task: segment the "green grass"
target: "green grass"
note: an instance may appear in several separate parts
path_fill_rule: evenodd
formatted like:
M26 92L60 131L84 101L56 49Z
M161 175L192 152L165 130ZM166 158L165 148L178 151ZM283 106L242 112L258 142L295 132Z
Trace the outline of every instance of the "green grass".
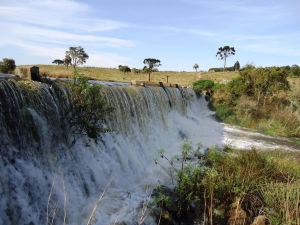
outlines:
M299 196L300 190L299 186L300 182L300 156L299 152L292 152L276 150L271 151L247 150L238 151L229 147L224 150L213 146L206 150L204 155L198 154L198 152L193 150L189 140L184 140L182 147L182 153L178 158L182 161L180 169L174 167L173 158L166 158L162 153L158 153L168 161L176 174L170 175L177 180L177 185L175 191L179 199L178 204L179 213L185 213L184 209L188 209L189 202L193 202L199 205L195 214L200 215L207 214L211 224L226 224L228 220L235 219L241 219L237 213L237 209L247 211L247 219L253 221L254 217L261 215L265 216L273 224L299 224ZM155 163L162 166L157 158Z

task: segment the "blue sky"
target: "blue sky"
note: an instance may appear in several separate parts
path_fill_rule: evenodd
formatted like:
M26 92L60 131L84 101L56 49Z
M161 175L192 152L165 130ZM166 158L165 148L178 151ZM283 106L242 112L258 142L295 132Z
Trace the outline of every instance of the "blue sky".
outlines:
M236 55L229 57L227 61L227 66L232 66L238 60L242 66L251 62L258 66L280 66L296 64L300 65L300 0L171 0L87 0L83 1L67 0L0 0L0 58L14 58L17 65L50 64L55 59L63 59L66 51L71 46L82 46L90 57L85 65L101 67L115 68L119 65L127 65L132 68L142 68L144 58L155 58L161 60L162 65L158 70L193 71L193 64L198 63L201 70L207 70L212 67L223 67L223 61L217 59L216 54L218 48L227 45L235 47Z

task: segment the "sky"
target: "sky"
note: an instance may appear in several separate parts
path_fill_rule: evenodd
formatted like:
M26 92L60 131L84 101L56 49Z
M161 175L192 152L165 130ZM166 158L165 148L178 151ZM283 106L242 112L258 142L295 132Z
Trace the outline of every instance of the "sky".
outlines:
M164 71L192 71L195 63L199 64L199 69L206 71L210 68L223 67L224 61L220 60L216 56L219 47L229 46L235 48L236 54L227 58L227 66L233 66L237 60L243 66L248 63L253 63L256 67L295 65L300 65L300 0L134 0L23 0L0 0L0 61L4 58L13 58L17 65L27 65L50 64L56 59L63 59L67 50L71 47L81 46L89 56L85 66L116 68L120 65L126 65L132 68L144 68L143 59L148 58L160 59L162 65L158 69Z

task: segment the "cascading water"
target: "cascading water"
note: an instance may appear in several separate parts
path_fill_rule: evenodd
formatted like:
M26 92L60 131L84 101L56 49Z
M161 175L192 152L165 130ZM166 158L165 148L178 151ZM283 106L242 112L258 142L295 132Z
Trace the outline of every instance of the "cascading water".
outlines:
M184 138L191 139L195 145L200 140L204 149L212 145L221 145L230 138L224 131L224 126L211 118L212 112L208 110L207 103L203 98L197 99L192 89L182 89L157 87L103 86L102 93L109 105L116 109L106 119L106 125L115 131L101 135L103 141L96 144L83 137L77 140L76 145L70 145L68 139L70 131L66 129L62 120L65 101L60 98L68 92L65 86L56 81L52 85L28 81L0 80L0 224L38 225L43 224L62 224L66 217L66 224L86 224L101 194L112 177L116 174L111 185L104 194L94 216L93 225L114 224L117 217L117 224L135 224L140 221L144 198L150 194L150 190L157 184L171 184L168 175L158 166L153 162L153 158L158 156L157 150L164 147L166 156L178 154ZM149 215L143 224L155 224L154 219Z
M190 89L184 89L153 87L113 86L103 86L102 93L109 105L116 109L107 118L107 126L115 131L102 134L103 141L97 144L81 137L73 147L67 143L69 131L65 129L61 120L62 114L61 110L63 102L58 97L66 92L63 85L56 84L55 88L49 84L27 81L8 81L0 79L0 127L1 131L0 142L1 151L0 166L1 183L0 188L0 224L51 224L53 218L54 224L62 224L65 216L67 224L86 224L96 203L98 198L113 175L117 174L98 206L93 224L104 224L113 223L118 215L118 222L125 224L133 224L139 220L142 202L146 194L146 190L156 185L160 182L166 182L167 175L153 162L153 158L157 156L157 149L162 147L166 150L166 154L172 155L178 153L182 139L187 137L195 142L200 141L206 146L221 143L222 128L220 124L209 119L205 101L196 99L194 91ZM153 225L153 220L150 215L144 222Z

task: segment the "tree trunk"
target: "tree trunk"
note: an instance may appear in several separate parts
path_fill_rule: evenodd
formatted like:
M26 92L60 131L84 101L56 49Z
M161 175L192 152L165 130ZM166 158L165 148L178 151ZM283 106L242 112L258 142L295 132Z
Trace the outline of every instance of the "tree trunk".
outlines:
M148 81L150 81L150 71L148 74Z
M227 71L226 70L226 56L224 59L224 67L223 72Z

